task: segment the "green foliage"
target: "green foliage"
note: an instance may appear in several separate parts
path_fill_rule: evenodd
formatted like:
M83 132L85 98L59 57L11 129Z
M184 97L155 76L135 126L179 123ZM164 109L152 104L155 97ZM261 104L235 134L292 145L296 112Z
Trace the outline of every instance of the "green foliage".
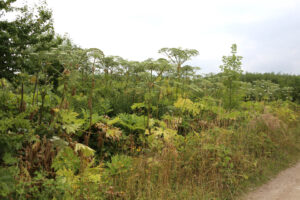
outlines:
M198 51L194 49L190 49L174 48L161 48L159 51L159 53L165 54L171 61L172 63L178 65L175 67L178 67L177 70L180 70L182 64L191 59L191 57L196 56L200 53ZM179 74L180 71L178 71Z
M145 117L141 116L138 116L134 114L120 114L115 118L107 122L110 125L120 126L123 129L129 133L141 133L145 131Z
M57 171L60 170L69 170L75 172L79 170L80 166L80 160L73 150L69 147L65 147L65 148L59 151L59 152L53 161L52 166L53 169Z
M255 81L263 80L267 81L271 81L272 83L277 84L279 85L280 89L285 90L284 88L289 88L293 91L288 92L293 101L298 101L299 103L300 97L300 76L298 75L283 74L267 73L259 74L261 73L252 73L246 72L248 73L242 74L241 79L242 81L247 82L253 83ZM283 98L286 98L284 94Z
M75 112L68 110L60 110L59 113L59 121L62 125L62 129L68 134L75 133L77 132L84 122L82 119L78 119L77 117L79 114Z
M149 144L149 148L154 152L162 152L162 151L165 147L166 144L173 145L177 148L180 149L182 148L182 144L184 143L184 137L180 135L178 135L176 130L167 128L159 127L155 127L151 132L151 133L147 138L147 143Z
M57 189L62 189L63 191L59 196L57 193L53 196L57 198L70 199L80 199L84 198L93 199L103 199L99 195L99 191L98 186L101 182L101 177L102 167L99 165L95 166L93 159L86 159L93 157L95 151L87 146L76 142L74 151L71 147L66 147L59 151L52 164L52 166L56 172Z
M162 199L233 199L243 190L245 185L259 178L271 164L278 165L290 161L289 155L299 155L299 105L295 102L299 101L299 76L279 74L242 74L242 57L237 55L236 45L232 45L231 56L224 56L220 74L196 75L197 67L183 64L199 53L196 49L163 48L158 51L167 57L155 60L150 58L142 62L125 60L117 56L106 56L99 48L84 49L74 45L69 38L55 37L50 11L43 5L31 11L25 7L20 9L20 15L11 21L1 20L0 25L0 63L2 76L0 80L0 199ZM0 15L14 10L11 1L0 2Z
M112 176L116 176L127 173L131 170L132 164L133 161L131 157L124 155L116 155L111 158L111 162L106 163L106 167L107 167L104 172L105 176L109 176L108 177Z
M84 155L82 156L89 157L94 156L95 150L94 150L87 146L79 143L76 143L74 151L78 153L79 151Z
M190 113L194 116L196 116L200 114L201 109L203 109L203 105L199 103L195 103L193 102L189 99L187 99L179 98L174 104L175 107L180 109L183 113L186 112Z
M237 47L234 43L231 48L233 50L231 51L232 55L230 56L223 56L223 60L222 58L223 63L220 67L222 73L223 83L226 88L226 92L222 95L225 95L223 99L225 107L230 110L238 105L239 100L238 91L239 93L240 84L238 81L242 72L241 65L242 56L236 56L237 51Z
M19 171L18 167L14 166L9 166L11 167L0 167L0 197L5 197L15 191L15 186L17 183L15 179L16 175L17 177L19 173ZM7 161L7 158L5 158L3 159ZM12 162L10 161L9 161L10 163ZM14 159L13 161L15 161Z
M17 10L16 14L18 17L12 21L4 20L5 18L1 19L0 24L1 30L0 34L1 40L0 53L1 72L2 76L10 80L15 76L15 72L22 72L26 71L32 73L35 69L27 62L31 52L37 53L44 50L48 50L52 47L56 47L60 40L56 40L54 36L54 30L52 20L52 12L43 5L36 7L32 10L26 6L19 9L14 9L10 3L14 1L8 1L6 2L1 2L1 15L3 10L12 12Z

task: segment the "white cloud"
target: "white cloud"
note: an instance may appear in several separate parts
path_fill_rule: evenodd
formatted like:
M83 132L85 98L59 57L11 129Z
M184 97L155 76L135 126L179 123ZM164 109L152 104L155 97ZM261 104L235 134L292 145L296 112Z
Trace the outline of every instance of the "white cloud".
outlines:
M118 55L128 59L141 60L151 57L158 57L157 50L163 47L175 47L194 48L200 51L200 56L193 61L194 65L202 66L204 72L217 71L223 55L227 55L230 51L230 47L232 43L238 43L238 53L244 56L244 65L245 69L252 71L259 68L255 65L267 64L272 61L272 56L277 57L267 52L259 51L261 58L256 60L250 60L257 51L261 41L257 38L251 36L252 33L265 32L261 25L257 31L251 29L255 28L255 24L261 24L276 20L288 13L297 13L299 10L299 4L297 0L203 0L91 0L82 1L76 0L48 0L48 4L53 10L56 31L61 34L68 32L75 43L85 48L94 47L99 48L109 55ZM291 72L295 69L294 65L298 63L297 55L293 55L291 63ZM268 32L271 39L273 34L272 32ZM252 28L247 30L248 25ZM259 63L260 59L265 61ZM276 44L276 41L269 42Z

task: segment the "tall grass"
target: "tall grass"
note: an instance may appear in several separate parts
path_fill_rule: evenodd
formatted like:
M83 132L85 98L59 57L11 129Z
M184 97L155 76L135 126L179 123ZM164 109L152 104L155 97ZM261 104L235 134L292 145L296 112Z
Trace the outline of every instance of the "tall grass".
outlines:
M299 141L300 129L296 119L290 120L288 115L281 112L278 107L276 114L266 111L264 113L258 114L251 120L236 127L217 127L198 133L192 133L188 134L179 146L179 148L172 144L166 144L162 150L155 153L146 153L134 158L129 172L112 177L111 192L110 199L225 199L235 199L246 189L250 186L265 181L268 176L285 167L299 155L300 150Z

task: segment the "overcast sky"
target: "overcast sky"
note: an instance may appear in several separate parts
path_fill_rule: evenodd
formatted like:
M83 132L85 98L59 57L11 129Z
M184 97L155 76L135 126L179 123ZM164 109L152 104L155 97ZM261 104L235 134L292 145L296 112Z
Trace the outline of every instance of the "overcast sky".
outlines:
M84 0L47 0L49 7L53 10L54 24L57 33L61 34L68 33L73 42L84 48L96 47L102 50L107 55L118 55L129 60L144 60L150 57L157 58L161 56L156 52L163 47L178 47L198 49L200 56L194 58L190 63L195 66L201 66L201 73L218 72L222 60L222 56L230 54L230 45L236 42L238 49L238 54L243 56L243 70L251 72L278 72L300 74L300 0L294 0Z

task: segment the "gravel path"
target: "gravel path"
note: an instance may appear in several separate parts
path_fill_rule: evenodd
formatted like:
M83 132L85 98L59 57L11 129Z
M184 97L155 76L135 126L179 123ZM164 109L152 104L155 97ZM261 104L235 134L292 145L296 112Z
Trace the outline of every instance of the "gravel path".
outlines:
M266 184L251 192L242 199L249 200L300 200L300 163L299 163L294 166L285 170L278 174L279 175Z

